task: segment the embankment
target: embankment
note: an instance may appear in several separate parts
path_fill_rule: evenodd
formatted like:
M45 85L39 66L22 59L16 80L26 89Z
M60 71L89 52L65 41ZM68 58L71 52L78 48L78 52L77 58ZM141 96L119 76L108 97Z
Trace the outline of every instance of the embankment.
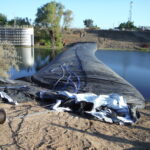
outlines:
M73 29L71 30L63 33L64 40L64 44L67 45L76 42L89 42L94 41L92 42L97 42L98 48L99 49L133 49L131 50L140 49L150 49L150 31L122 31L104 30L78 30Z

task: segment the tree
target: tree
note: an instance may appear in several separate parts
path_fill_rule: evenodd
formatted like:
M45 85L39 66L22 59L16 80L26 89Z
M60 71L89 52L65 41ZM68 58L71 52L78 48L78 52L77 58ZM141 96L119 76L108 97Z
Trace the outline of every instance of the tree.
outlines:
M94 25L93 24L93 20L91 19L87 19L83 21L85 26L88 28L92 28Z
M136 28L138 27L134 26L134 22L128 21L125 23L121 23L118 28L122 30L124 29L127 30L133 30L138 29Z
M16 25L20 26L25 25L31 25L31 19L26 18L28 17L24 18L17 17L14 19L10 19L12 20L8 21L8 25Z
M51 2L46 4L39 8L38 8L35 21L35 24L41 26L49 27L53 27L57 25L60 25L60 21L63 14L63 12L64 6L61 4L54 1Z
M3 26L7 24L7 18L4 14L0 13L0 26Z
M70 27L72 20L73 22L73 17L72 16L73 12L70 10L66 10L63 14L63 18L64 16L63 21L63 27L64 29L68 29Z
M35 21L35 24L39 26L45 27L47 28L50 39L52 46L52 57L55 57L55 50L56 46L61 46L62 41L61 43L62 38L61 40L60 23L63 14L64 6L60 3L58 3L54 1L51 2L46 4L39 8L38 8Z

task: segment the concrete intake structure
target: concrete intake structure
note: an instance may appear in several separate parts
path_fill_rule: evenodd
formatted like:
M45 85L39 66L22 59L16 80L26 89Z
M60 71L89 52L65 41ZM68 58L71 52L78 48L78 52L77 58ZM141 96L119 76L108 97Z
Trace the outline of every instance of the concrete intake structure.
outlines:
M0 42L4 41L8 41L12 43L13 45L18 46L34 46L34 28L30 27L29 28L21 27L0 27Z

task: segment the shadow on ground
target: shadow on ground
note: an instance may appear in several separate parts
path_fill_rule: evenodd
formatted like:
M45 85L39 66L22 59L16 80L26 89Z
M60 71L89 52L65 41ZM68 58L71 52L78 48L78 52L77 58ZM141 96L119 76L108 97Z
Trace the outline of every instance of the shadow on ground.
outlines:
M73 131L82 133L97 137L97 138L101 138L111 142L117 142L125 144L129 144L133 145L133 148L130 149L126 149L126 150L130 150L132 149L132 150L136 149L134 150L140 149L145 150L149 150L150 146L150 143L137 141L130 141L130 140L118 137L106 135L98 132L91 132L93 133L85 131L78 129L70 127L57 124L53 123L51 125L55 126L69 130L72 130ZM144 129L143 127L142 129ZM141 130L141 127L140 128Z

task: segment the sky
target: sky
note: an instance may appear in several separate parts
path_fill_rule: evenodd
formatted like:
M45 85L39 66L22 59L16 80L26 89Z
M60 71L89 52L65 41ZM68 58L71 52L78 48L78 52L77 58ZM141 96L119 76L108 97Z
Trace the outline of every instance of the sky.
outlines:
M69 9L73 11L73 17L74 19L72 23L72 27L75 28L82 28L84 27L83 20L88 19L92 19L94 22L94 24L103 29L107 29L117 27L120 23L128 21L129 15L130 2L131 0L56 0L54 1L62 3L65 7L65 9ZM49 2L51 2L51 0L0 0L0 13L4 14L6 15L8 19L12 19L15 17L20 17L24 18L26 17L31 18L33 22L37 14L36 13L38 8ZM132 20L136 26L150 26L150 0L132 0L133 1L132 16Z

